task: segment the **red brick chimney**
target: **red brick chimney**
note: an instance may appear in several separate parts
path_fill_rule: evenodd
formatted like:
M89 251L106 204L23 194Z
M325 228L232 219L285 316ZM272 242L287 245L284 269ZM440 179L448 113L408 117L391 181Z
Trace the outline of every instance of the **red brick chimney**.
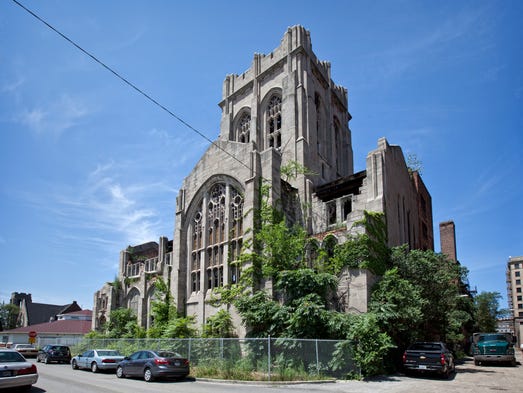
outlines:
M441 253L445 255L450 259L457 262L456 248L455 229L455 225L453 221L447 221L439 224L440 232L440 241Z

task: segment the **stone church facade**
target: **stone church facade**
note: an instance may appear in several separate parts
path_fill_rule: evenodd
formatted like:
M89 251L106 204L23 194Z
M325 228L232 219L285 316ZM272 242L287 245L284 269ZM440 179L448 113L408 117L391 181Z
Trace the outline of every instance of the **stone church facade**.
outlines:
M250 68L240 75L228 75L223 84L219 138L212 143L184 181L177 197L174 235L172 241L163 238L151 245L149 254L138 258L145 251L130 247L121 253L119 276L121 285L107 284L96 293L93 314L93 328L98 328L116 306L135 308L143 327L149 326L149 305L154 296L154 277L161 276L170 281L172 294L179 311L196 317L200 325L218 310L207 303L214 288L237 282L241 271L233 263L254 227L253 211L260 206L260 184L270 185L269 202L282 208L288 222L301 224L320 243L326 239L342 242L355 230L353 224L363 217L364 211L384 212L387 222L389 246L408 243L411 248L433 249L432 210L431 197L418 173L409 171L400 147L391 145L383 138L378 141L377 148L367 155L366 170L354 173L352 143L347 90L333 82L330 76L330 63L318 60L313 51L309 32L299 25L288 29L277 48L268 55L255 54ZM366 271L350 270L340 276L340 294L345 296L346 312L366 312L370 288L376 278ZM307 173L296 172L294 176L282 175L281 168L295 163L307 168ZM238 335L243 336L246 332L232 309ZM156 263L146 262L152 258Z

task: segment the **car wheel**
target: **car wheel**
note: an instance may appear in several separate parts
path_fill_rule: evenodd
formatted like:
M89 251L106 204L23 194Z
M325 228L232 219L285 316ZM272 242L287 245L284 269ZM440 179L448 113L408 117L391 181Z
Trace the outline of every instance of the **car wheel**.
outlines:
M36 361L38 364L41 360L39 356L37 354Z
M119 378L124 378L125 376L123 369L121 366L118 366L116 372L116 376Z
M479 366L480 364L481 363L477 360L474 360L474 362L475 366Z
M71 364L72 368L72 369L77 370L78 368L78 366L76 360L73 360Z
M97 373L99 370L96 362L93 362L91 365L91 370L93 373Z
M144 371L144 380L147 382L151 382L155 379L154 378L150 369L148 368L147 367Z
M50 362L48 356L45 356L44 361L45 364L49 364Z

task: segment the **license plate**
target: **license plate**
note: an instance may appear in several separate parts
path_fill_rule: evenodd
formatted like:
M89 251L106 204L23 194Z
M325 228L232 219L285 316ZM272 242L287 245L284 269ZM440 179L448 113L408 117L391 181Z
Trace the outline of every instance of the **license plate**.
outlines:
M182 364L178 361L175 361L174 364L175 366L179 366Z
M11 375L11 371L7 371L3 370L5 371L0 371L0 377L10 377Z
M427 366L423 365L419 365L418 368L421 369L427 369Z

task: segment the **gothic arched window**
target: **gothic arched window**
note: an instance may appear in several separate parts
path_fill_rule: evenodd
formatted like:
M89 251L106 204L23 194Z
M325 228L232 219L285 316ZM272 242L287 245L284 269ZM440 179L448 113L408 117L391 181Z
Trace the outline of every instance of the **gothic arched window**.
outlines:
M326 143L325 139L324 130L323 123L324 125L324 119L322 101L319 94L315 92L316 121L316 132L317 150L319 154L325 155L325 151L324 153Z
M203 225L202 202L199 207L193 218L192 225L192 248L190 265L191 277L191 288L192 292L196 292L200 289L201 269L201 254L203 246Z
M128 295L129 301L128 308L132 310L135 314L135 315L139 315L139 309L140 293L137 288L132 288Z
M236 283L240 273L239 265L233 263L238 258L242 243L243 229L243 197L237 189L230 184L221 182L213 185L202 197L201 201L191 219L191 239L189 243L191 247L189 260L190 272L190 292L213 289L222 286L226 283Z
M248 143L250 140L250 126L251 118L250 114L246 113L244 113L237 124L237 128L236 133L237 137L237 141L243 143Z
M342 147L343 147L341 142L340 127L338 119L335 116L334 121L334 136L335 142L333 147L334 151L335 163L335 167L338 175L341 174L342 170L341 159L341 151Z
M281 103L281 99L278 95L273 95L269 101L266 112L266 126L268 145L269 147L280 148L281 146L281 128L282 124Z

